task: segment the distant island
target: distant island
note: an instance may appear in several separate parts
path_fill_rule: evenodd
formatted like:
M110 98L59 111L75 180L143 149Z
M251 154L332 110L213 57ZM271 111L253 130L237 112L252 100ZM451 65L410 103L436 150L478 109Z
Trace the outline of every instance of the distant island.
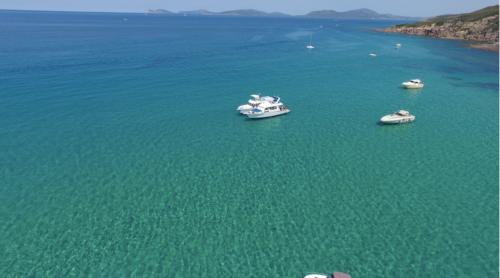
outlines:
M444 15L435 17L419 22L411 24L401 24L382 30L383 32L399 33L403 33L411 35L418 35L449 39L459 39L472 41L471 47L484 49L499 52L499 5L484 8L475 12L453 15Z
M405 20L417 20L421 18L413 17L401 16L389 14L380 14L374 11L369 9L364 8L362 9L357 9L343 12L339 12L334 10L327 10L313 11L303 16L305 17L328 18L347 19L382 19Z
M301 17L320 18L343 19L382 19L405 20L416 20L421 19L416 17L410 17L387 14L381 14L369 9L359 9L342 12L331 10L322 10L310 12L304 15L299 15L295 16L279 12L272 12L270 13L253 9L246 9L232 10L220 12L216 12L200 9L202 10L185 11L173 12L162 9L151 9L146 12L152 14L174 15L191 16L241 16L264 17Z
M176 13L163 9L152 9L148 10L148 13L153 14L168 14L173 15Z

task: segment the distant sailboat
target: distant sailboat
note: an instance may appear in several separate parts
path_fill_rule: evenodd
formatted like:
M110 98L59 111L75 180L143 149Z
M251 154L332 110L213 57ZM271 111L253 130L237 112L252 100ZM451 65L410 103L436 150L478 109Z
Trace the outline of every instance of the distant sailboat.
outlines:
M305 47L308 49L314 49L315 48L312 44L312 33L310 37L310 43Z

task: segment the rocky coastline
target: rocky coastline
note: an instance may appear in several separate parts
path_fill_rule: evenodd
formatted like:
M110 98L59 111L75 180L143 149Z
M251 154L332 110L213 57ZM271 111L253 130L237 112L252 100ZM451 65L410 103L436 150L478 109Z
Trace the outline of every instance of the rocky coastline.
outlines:
M498 24L499 20L498 11L498 6L490 7L468 14L435 17L428 20L411 24L404 24L393 26L380 31L391 33L402 33L410 35L428 36L437 38L465 40L470 41L470 47L499 52L499 39Z

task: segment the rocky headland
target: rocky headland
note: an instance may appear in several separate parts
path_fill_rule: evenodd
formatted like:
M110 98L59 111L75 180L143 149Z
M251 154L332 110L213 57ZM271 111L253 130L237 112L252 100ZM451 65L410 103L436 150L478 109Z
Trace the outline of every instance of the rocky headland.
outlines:
M499 5L492 6L470 13L454 15L447 15L439 16L415 23L409 24L402 24L384 29L381 31L393 33L402 33L410 35L417 35L448 39L458 39L471 41L471 47L494 51L499 51Z

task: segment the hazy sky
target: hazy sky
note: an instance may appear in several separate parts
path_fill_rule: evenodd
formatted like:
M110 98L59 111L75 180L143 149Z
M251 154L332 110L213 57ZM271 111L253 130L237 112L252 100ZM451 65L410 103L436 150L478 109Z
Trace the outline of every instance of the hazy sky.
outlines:
M278 11L293 14L303 14L313 10L332 9L339 11L361 8L369 8L381 13L389 13L408 16L431 16L441 14L468 12L487 6L498 4L497 0L381 0L377 1L371 0L275 0L170 0L0 0L0 9L58 10L73 11L105 11L128 12L140 12L152 8L161 8L176 11L182 10L205 9L216 11L247 8L257 9L265 11Z

